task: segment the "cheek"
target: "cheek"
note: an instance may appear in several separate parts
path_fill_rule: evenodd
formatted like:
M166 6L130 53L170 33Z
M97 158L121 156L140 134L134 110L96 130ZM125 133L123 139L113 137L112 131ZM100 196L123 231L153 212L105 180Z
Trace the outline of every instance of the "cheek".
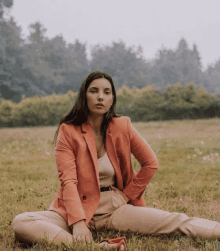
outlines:
M88 105L91 104L92 100L91 96L89 94L87 97L87 103Z
M113 97L110 97L108 101L108 103L110 106L113 102Z

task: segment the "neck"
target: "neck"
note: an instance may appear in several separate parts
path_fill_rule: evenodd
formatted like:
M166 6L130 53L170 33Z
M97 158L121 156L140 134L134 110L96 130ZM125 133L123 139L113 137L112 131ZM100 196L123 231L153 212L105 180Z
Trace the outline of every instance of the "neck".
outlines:
M92 115L94 116L89 115L87 118L87 122L92 128L95 133L96 134L100 134L101 132L101 125L103 120L103 116L96 116Z

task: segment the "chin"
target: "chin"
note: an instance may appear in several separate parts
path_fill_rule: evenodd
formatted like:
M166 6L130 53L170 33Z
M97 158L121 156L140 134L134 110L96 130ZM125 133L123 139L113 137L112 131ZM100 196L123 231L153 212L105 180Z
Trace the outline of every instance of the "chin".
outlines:
M97 115L102 116L107 112L105 112L101 111L103 112L99 111L101 112L94 111L96 112L90 112L91 115L99 116Z

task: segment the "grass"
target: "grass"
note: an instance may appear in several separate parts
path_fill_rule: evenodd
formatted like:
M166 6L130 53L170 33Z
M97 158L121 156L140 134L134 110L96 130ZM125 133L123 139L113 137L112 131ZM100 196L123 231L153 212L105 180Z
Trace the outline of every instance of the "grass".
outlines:
M219 119L209 119L158 122L140 123L133 123L142 136L147 140L157 155L160 165L158 170L145 191L144 196L147 206L173 212L180 212L192 216L219 221L219 128ZM0 179L1 183L0 198L0 250L99 250L91 244L86 247L81 244L75 244L72 249L62 245L48 244L45 240L34 246L23 245L15 242L11 224L12 220L17 214L28 211L35 211L46 210L56 195L60 184L58 177L54 154L53 137L57 127L46 127L18 128L0 128ZM204 250L209 251L218 250L218 243L216 239L209 239L183 236L177 237L171 235L151 236L130 232L108 231L104 229L93 233L93 241L98 242L104 238L113 238L125 235L129 250L169 251L198 250ZM140 167L139 163L132 157L133 170L138 171Z

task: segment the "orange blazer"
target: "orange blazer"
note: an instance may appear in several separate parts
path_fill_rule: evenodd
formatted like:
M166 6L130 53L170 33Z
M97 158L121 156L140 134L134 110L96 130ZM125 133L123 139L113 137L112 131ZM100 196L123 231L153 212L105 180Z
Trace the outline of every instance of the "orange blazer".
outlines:
M93 131L90 125L85 123L80 126L62 123L60 128L55 149L55 154L59 177L61 184L57 198L53 201L48 210L56 211L62 216L69 226L79 221L84 219L87 226L99 205L100 197L100 188L95 136ZM133 126L129 117L122 116L120 117L115 117L110 123L106 133L106 143L105 148L115 171L116 179L116 186L130 199L128 203L137 206L146 207L143 196L145 189L156 171L158 167L158 162L156 156L148 143L144 140ZM136 175L132 168L131 161L131 152L141 165L141 168Z

